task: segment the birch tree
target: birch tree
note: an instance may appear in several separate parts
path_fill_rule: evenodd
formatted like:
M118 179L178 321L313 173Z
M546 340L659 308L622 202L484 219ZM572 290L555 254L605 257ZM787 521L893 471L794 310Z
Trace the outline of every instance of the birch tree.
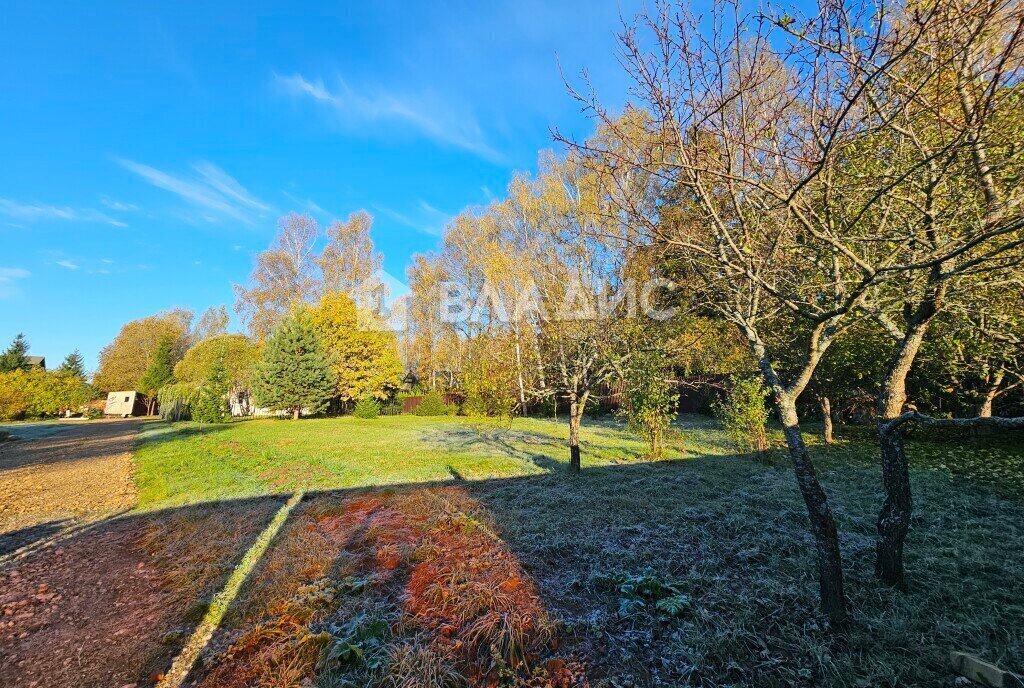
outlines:
M315 247L319 231L317 223L311 216L291 213L279 220L279 229L270 248L257 255L249 286L235 285L236 309L246 323L254 340L261 343L274 327L298 304L313 302L322 290L322 282L318 270Z
M350 215L345 222L335 221L326 229L327 243L318 261L322 273L325 291L330 292L334 291L343 293L350 297L360 309L378 314L382 311L385 295L377 275L382 266L383 255L376 251L370 232L373 219L366 211L361 210Z

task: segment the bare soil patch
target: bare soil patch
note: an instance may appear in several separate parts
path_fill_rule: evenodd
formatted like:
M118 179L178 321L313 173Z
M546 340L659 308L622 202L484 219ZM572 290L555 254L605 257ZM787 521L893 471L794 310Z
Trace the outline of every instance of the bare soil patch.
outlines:
M142 423L136 420L119 421L93 421L57 426L57 430L34 439L20 439L0 443L0 555L8 552L84 519L91 519L131 507L135 502L132 455L136 434Z
M38 687L151 685L159 679L205 612L208 600L221 587L238 560L280 504L276 499L195 507L143 516L125 517L101 525L50 548L33 553L0 573L0 685Z

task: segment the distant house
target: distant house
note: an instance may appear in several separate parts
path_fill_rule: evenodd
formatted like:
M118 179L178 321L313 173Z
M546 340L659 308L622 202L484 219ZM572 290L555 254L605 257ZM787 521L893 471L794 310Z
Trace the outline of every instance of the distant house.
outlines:
M148 400L145 394L135 391L117 391L108 394L104 411L104 415L125 418L133 416L146 416L149 412Z
M415 388L419 381L415 371L409 370L400 382L399 391L403 393L410 393Z
M250 390L243 388L236 388L229 393L227 399L229 403L231 415L233 417L270 417L287 416L290 412L282 410L277 411L262 407L257 406L253 395ZM308 413L304 408L302 413Z
M45 357L37 356L26 356L26 360L28 367L33 368L40 368L45 370L46 364Z

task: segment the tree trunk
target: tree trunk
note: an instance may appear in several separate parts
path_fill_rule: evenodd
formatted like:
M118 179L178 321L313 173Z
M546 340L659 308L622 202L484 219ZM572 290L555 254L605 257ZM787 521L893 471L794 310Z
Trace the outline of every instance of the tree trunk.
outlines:
M300 417L300 407L296 407L294 408L293 409L292 416L293 420L298 420Z
M517 329L515 341L515 351L519 397L520 409L520 413L525 417L527 414L523 368L520 339L519 334Z
M775 400L779 416L782 423L797 482L805 502L816 546L822 611L826 614L833 628L842 628L847 622L842 562L836 524L825 493L819 482L811 459L803 440L793 397L776 395Z
M535 335L532 339L533 348L536 361L536 366L538 378L538 385L541 390L547 390L546 377L543 361L539 343L537 338Z
M830 399L823 394L820 398L821 411L823 418L823 440L826 445L830 445L834 442L833 429L833 422L831 412Z
M575 396L570 398L569 436L570 458L569 471L575 473L581 471L581 457L579 443L579 432L582 416L582 407L577 400Z
M904 544L909 528L912 506L908 464L904 443L904 428L891 424L903 411L906 401L906 380L923 340L929 320L936 310L933 306L919 308L895 354L880 388L877 412L877 424L885 499L877 520L876 575L883 583L902 589L906 588L903 565Z
M908 466L904 447L902 427L891 427L879 422L879 438L884 484L886 495L877 523L876 564L876 576L885 584L902 589L906 588L903 565L903 551L910 520L912 505Z
M993 414L993 407L995 398L999 395L999 391L1005 375L1001 372L990 381L983 398L979 406L977 414L978 417L991 417Z

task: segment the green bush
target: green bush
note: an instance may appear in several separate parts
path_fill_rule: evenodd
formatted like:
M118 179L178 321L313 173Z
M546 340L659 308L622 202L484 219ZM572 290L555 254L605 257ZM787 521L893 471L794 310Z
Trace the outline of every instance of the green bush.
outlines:
M380 406L376 400L370 397L366 397L359 400L356 404L353 411L353 415L358 418L365 419L374 419L380 416Z
M451 415L454 410L451 406L445 403L441 394L436 391L432 391L425 395L419 406L415 410L415 415L422 416L438 416Z
M0 373L0 420L13 420L27 417L36 418L60 416L67 410L75 411L95 397L96 391L81 378L59 371L49 372L39 368L19 369Z
M216 388L208 384L199 388L190 407L190 413L192 420L202 424L213 424L229 422L231 418L230 413L230 407L224 395Z
M659 352L651 352L635 357L631 372L627 379L624 394L624 403L618 414L627 421L630 430L644 439L648 447L647 454L649 458L658 459L665 457L667 440L673 437L681 438L681 434L672 432L671 423L676 414L677 395L668 381L669 369L664 355Z
M716 415L725 427L738 451L745 453L755 452L762 459L768 446L766 428L769 412L765 402L767 391L761 379L756 377L741 377L734 379L724 398L713 405Z

